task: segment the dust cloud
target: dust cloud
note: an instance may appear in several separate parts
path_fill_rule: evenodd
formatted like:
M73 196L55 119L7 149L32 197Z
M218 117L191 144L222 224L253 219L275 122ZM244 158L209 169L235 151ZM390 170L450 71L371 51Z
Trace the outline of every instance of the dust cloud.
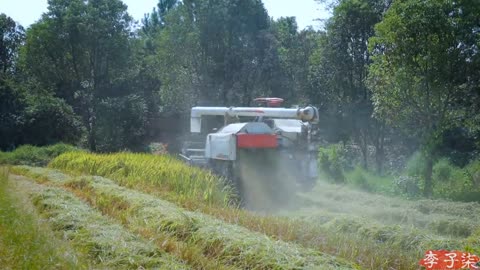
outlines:
M288 161L279 157L278 152L274 150L258 149L260 150L240 150L238 154L237 169L238 176L237 181L239 181L238 187L243 201L243 205L246 209L258 212L272 213L277 211L295 208L300 203L296 193L300 189L297 185L299 175L295 175L296 171Z

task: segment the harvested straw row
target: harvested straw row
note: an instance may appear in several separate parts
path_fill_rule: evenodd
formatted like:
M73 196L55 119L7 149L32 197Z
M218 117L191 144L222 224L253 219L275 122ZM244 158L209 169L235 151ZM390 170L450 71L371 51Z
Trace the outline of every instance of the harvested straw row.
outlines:
M63 234L64 238L72 242L73 246L92 260L95 268L120 269L135 269L144 268L167 269L188 269L189 267L172 256L158 250L155 245L127 231L120 225L93 209L73 195L63 189L52 187L46 187L21 179L16 179L22 189L28 193L40 213L46 217L53 230Z
M352 265L340 259L292 244L273 240L262 234L252 232L240 226L227 224L202 213L187 211L173 204L149 195L119 186L111 180L100 177L87 177L71 178L58 172L47 169L23 167L29 174L41 179L81 191L85 197L89 197L91 201L96 201L96 205L102 207L111 207L117 205L121 205L123 213L121 219L132 228L169 233L173 236L200 247L204 254L224 264L246 269L353 269Z

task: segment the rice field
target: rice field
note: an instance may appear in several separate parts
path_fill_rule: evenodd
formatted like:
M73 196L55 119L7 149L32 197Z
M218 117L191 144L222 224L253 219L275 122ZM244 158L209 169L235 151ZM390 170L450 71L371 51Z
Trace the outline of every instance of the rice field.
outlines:
M222 180L206 171L189 167L172 157L122 153L105 155L74 152L61 155L53 160L47 168L20 166L11 168L10 182L32 202L40 216L46 219L51 231L56 235L69 235L58 225L50 207L44 208L45 203L53 205L62 199L61 205L72 205L72 212L85 211L78 220L73 216L62 220L71 219L85 228L94 223L111 233L103 239L85 229L83 234L73 237L67 242L80 258L85 258L89 265L120 268L217 269L418 269L418 263L427 249L455 249L480 254L480 205L476 203L462 203L434 200L419 200L413 201L368 193L341 186L319 182L312 192L296 194L290 205L270 212L253 212L240 209L234 203L234 193ZM109 237L123 239L124 243L136 243L128 258L120 247L108 247ZM98 249L89 250L92 245ZM108 252L114 249L118 254Z
M93 209L78 198L62 189L53 187L39 185L18 177L15 182L31 199L41 215L47 219L53 231L61 234L63 239L70 242L74 249L86 257L93 268L114 269L134 269L145 268L168 269L190 269L187 265L174 257L160 250L150 242L128 231L115 221L104 216L97 210Z
M140 185L145 188L172 193L180 200L193 199L211 205L228 205L232 203L233 194L232 189L225 185L224 181L214 175L210 172L199 168L186 166L183 162L173 157L165 155L159 155L124 153L102 155L80 152L71 152L59 156L50 163L48 167L59 169L73 173L109 177L126 186L137 187Z
M70 189L110 216L117 219L136 232L144 232L148 235L154 235L157 231L202 251L204 256L225 266L241 269L353 269L354 266L344 261L308 248L293 244L271 239L264 235L250 231L240 226L228 224L203 213L188 211L179 207L174 204L144 193L121 187L111 180L97 176L92 177L82 176L76 178L47 169L23 167L21 169L43 182L56 186L62 186Z

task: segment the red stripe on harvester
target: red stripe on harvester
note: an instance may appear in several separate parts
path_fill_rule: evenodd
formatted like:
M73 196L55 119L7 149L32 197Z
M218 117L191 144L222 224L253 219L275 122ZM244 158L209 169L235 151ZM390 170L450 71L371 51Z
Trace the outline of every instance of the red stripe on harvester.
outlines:
M272 134L237 134L237 147L240 148L274 148L278 147L278 145L277 136Z

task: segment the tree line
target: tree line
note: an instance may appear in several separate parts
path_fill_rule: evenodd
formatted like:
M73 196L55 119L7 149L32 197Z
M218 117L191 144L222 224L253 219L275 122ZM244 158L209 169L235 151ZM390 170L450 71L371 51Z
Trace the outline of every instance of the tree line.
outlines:
M360 151L362 166L383 173L387 153L396 150L410 153L420 148L426 159L424 194L431 194L432 168L436 159L446 155L459 164L465 164L478 153L480 128L480 7L476 0L336 0L328 3L332 9L332 15L324 24L324 29L299 29L294 17L271 19L261 0L162 0L139 22L135 22L127 12L127 7L121 0L50 0L47 12L26 29L5 14L0 14L0 149L10 150L21 144L45 145L61 141L83 145L93 151L108 152L128 149L139 150L163 130L169 130L168 124L155 130L155 121L160 118L182 121L193 105L232 106L251 106L254 98L260 96L277 96L286 99L287 104L314 104L321 112L321 138L328 143L354 143ZM373 148L374 160L368 159Z

